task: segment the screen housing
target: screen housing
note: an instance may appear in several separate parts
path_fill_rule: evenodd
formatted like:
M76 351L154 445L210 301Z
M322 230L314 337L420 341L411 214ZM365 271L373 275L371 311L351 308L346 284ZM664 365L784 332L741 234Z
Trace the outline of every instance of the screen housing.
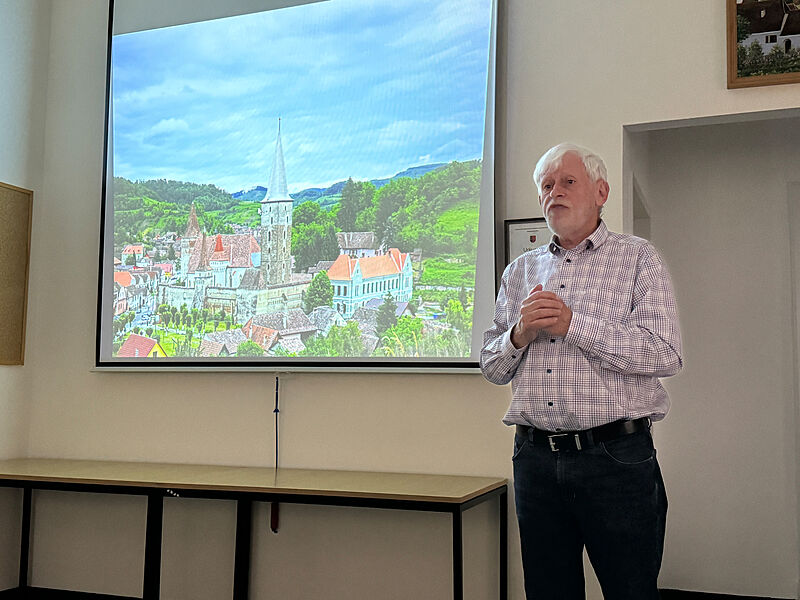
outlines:
M498 0L492 0L488 59L480 208L471 351L469 358L288 357L240 358L160 358L154 361L128 360L110 356L104 334L109 331L113 320L113 311L103 308L113 286L113 225L113 202L111 181L113 176L112 127L112 43L115 34L188 23L312 3L319 0L213 0L201 3L190 0L177 0L166 5L148 0L109 0L108 40L106 70L105 131L98 286L95 371L249 371L398 372L459 373L479 371L477 358L482 341L482 331L489 324L494 303L495 259L495 95L497 74L496 61ZM150 4L158 6L158 10L147 9Z

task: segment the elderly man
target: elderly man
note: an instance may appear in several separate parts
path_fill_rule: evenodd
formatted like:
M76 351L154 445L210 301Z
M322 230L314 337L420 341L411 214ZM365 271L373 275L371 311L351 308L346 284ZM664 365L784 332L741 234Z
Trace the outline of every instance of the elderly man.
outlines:
M657 600L657 580L663 549L667 500L651 436L651 422L664 418L670 402L658 378L674 375L682 367L681 346L675 299L667 269L654 247L642 238L610 232L600 217L609 193L605 166L601 158L585 148L563 143L547 151L538 162L533 175L546 221L554 236L549 244L522 255L505 269L497 299L493 326L485 334L480 363L484 377L496 384L512 383L512 401L503 422L516 428L513 458L514 484L527 598L569 600L585 598L582 553L585 547L607 600Z

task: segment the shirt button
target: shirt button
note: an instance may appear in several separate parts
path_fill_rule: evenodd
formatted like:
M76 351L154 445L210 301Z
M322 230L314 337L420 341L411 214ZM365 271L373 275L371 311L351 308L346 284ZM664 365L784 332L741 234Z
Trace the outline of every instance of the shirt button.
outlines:
M555 343L556 340L554 339L550 339L550 343Z
M546 371L548 374L553 372L552 371L551 369L547 369Z
M562 284L561 283L560 288L564 289L562 288L565 288L565 284Z
M553 402L548 402L548 406L553 406Z
M566 259L567 264L568 263L571 263L571 259Z

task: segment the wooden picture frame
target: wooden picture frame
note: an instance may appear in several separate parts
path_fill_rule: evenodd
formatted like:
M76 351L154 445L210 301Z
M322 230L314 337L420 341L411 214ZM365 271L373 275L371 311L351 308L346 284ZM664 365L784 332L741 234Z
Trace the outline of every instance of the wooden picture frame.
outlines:
M781 84L800 83L800 0L726 0L727 42L727 88L731 89Z
M505 266L525 252L532 250L548 243L552 236L544 217L514 219L504 220L505 236Z
M23 365L24 359L28 284L30 253L33 191L0 182L0 365Z

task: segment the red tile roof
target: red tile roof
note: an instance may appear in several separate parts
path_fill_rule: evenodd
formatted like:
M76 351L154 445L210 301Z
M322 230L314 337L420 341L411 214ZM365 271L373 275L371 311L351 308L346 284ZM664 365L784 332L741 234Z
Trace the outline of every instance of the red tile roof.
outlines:
M252 341L256 343L264 349L269 350L274 344L278 336L279 332L276 330L265 326L261 326L254 324L251 318L242 329L243 333Z
M352 258L342 254L336 260L327 273L329 279L339 281L352 279L352 275L357 265L361 268L362 275L365 279L396 274L401 272L408 258L408 253L402 253L396 248L391 248L387 254L372 257Z
M117 355L119 357L147 357L157 343L155 339L150 338L131 333L122 345Z
M130 273L126 271L114 271L114 281L123 287L127 287L131 285L132 281L132 277Z
M213 238L202 237L196 241L192 249L188 267L189 272L194 272L203 265L204 256L211 260L229 260L231 267L254 267L250 256L261 251L259 244L251 234L237 234L223 235L219 234ZM215 251L218 246L222 247L222 251ZM205 243L205 252L203 252L203 239Z

